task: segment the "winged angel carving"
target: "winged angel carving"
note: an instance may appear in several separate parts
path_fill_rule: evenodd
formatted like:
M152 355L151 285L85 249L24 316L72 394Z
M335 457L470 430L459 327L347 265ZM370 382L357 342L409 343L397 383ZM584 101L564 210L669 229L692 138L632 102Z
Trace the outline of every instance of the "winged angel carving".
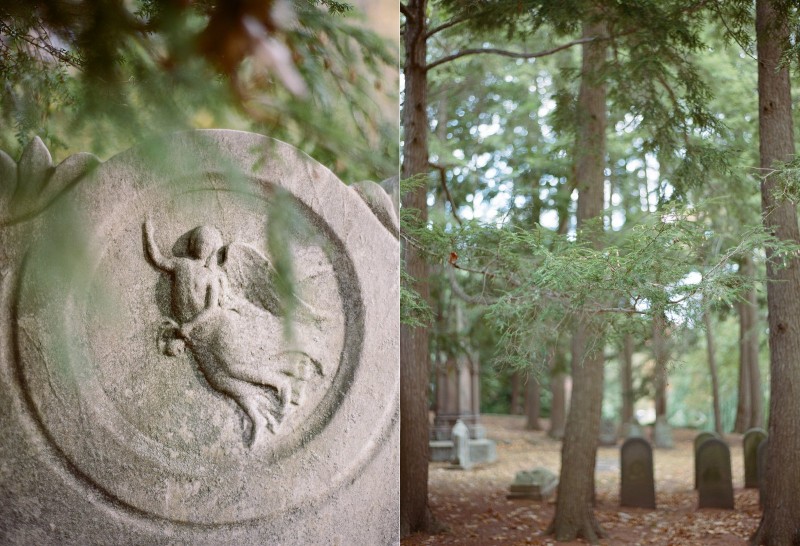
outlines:
M178 356L189 350L209 385L217 391L232 398L243 410L251 425L247 445L252 446L263 442L266 430L274 433L293 406L301 404L308 373L324 374L322 365L305 351L287 346L283 333L285 317L278 297L270 283L274 270L268 259L249 244L234 242L224 246L221 232L213 226L200 226L190 231L187 256L163 255L156 244L152 223L148 217L144 225L146 251L151 263L171 277L171 318L166 318L162 324L158 343L160 351L170 356ZM301 301L306 321L314 315L309 305Z

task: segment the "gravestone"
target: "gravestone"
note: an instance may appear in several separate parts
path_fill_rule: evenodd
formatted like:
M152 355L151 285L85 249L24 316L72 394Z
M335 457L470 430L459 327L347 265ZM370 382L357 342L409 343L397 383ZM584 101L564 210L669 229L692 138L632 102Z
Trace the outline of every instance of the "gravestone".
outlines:
M509 488L510 492L506 495L508 499L546 500L552 496L558 483L558 477L553 472L546 468L542 467L537 467L529 471L520 471L516 473L514 481Z
M375 184L344 185L329 170L291 146L250 132L213 130L177 133L101 162L89 154L76 154L55 167L45 146L36 138L17 161L0 152L0 438L1 542L31 544L386 544L399 542L399 490L399 250L397 224L390 198ZM286 283L287 262L294 268L294 283Z
M698 487L698 462L697 455L700 445L704 442L709 439L716 438L720 437L714 432L705 431L698 434L695 438L693 442L694 466L694 488L697 489Z
M767 434L765 430L761 428L752 428L745 432L743 439L743 447L745 479L745 488L755 488L759 487L759 480L757 464L757 456L759 445L767 439Z
M490 463L496 460L496 442L486 437L485 427L480 423L480 368L477 354L468 355L463 354L456 358L451 356L438 363L436 375L436 412L430 432L429 451L430 460L434 462L445 462L450 459L453 446L451 432L456 422L460 420L468 427L470 434L470 460L475 463Z
M600 446L615 446L617 442L617 427L612 419L602 419L600 427L599 442Z
M698 482L699 508L713 508L734 509L734 501L729 447L722 440L715 438L705 440L699 447L697 452L698 470Z
M462 469L467 470L472 467L472 463L470 459L469 438L469 428L459 419L453 428L451 435L453 444L451 463L456 466Z
M647 440L640 438L629 438L623 444L620 451L621 471L620 505L623 506L656 509L652 447Z
M759 492L759 505L763 510L763 505L765 493L766 483L765 479L766 473L767 454L769 439L767 438L762 442L760 443L757 449L757 476Z
M665 416L662 415L657 417L653 427L653 444L658 448L670 449L674 447L674 443L672 435L672 430Z

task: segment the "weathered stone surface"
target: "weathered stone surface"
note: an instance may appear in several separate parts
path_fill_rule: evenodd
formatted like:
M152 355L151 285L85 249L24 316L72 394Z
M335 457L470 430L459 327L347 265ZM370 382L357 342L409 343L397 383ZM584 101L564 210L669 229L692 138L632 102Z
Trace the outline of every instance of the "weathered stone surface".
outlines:
M529 471L521 471L516 473L514 482L509 487L510 493L506 495L508 499L525 499L541 501L546 500L552 496L558 483L558 477L553 472L546 468L542 467L537 467Z
M759 487L759 478L757 464L757 456L759 445L767 439L767 434L765 430L761 428L752 428L745 432L743 439L743 447L745 479L745 488L755 488Z
M17 171L25 190L25 216L6 208L0 235L0 416L0 530L2 543L99 544L385 544L398 542L399 495L398 240L355 191L341 183L330 171L287 144L239 131L197 131L168 136L155 146L132 149L99 165L85 154L54 168L37 143L26 149ZM278 235L293 259L296 303L291 313L275 287L280 279L269 239L272 218L295 211ZM370 188L374 207L392 213Z
M726 443L716 437L704 441L699 447L697 452L698 472L698 482L699 508L711 508L734 509L734 503L730 456L730 451Z
M620 505L623 506L656 509L652 447L644 438L629 438L623 444L620 451L621 484L620 493Z
M472 467L472 462L470 458L469 437L469 431L467 426L459 419L453 428L451 435L453 443L453 447L451 463L466 471Z
M698 461L697 456L698 450L700 446L704 442L709 439L716 438L720 437L714 432L705 431L698 434L695 438L693 442L694 464L694 471L695 469L694 478L694 488L697 489L698 485Z

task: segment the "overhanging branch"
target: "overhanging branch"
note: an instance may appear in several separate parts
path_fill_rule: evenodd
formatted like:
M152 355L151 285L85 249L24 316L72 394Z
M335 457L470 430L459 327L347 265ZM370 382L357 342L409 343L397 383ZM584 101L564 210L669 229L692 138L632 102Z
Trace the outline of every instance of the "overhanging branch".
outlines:
M456 25L466 21L470 19L470 16L462 16L460 17L456 17L429 30L425 35L425 39L428 39L437 33Z
M480 54L492 54L520 59L530 59L544 57L572 47L578 45L598 40L605 40L609 38L604 36L602 37L591 37L578 39L561 45L551 49L532 53L517 52L496 48L483 48L465 49L441 58L426 65L426 71L446 63L466 56Z

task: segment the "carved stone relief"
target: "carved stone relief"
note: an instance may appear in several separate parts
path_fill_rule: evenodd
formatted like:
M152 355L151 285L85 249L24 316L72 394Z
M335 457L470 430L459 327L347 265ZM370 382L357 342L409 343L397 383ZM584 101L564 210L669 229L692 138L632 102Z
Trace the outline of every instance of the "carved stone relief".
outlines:
M227 537L217 526L244 525L242 534L291 533L284 528L286 515L305 521L323 506L330 514L345 513L372 488L361 476L396 474L398 399L399 260L397 235L391 231L393 210L382 208L380 196L366 203L325 169L287 145L254 135L227 130L177 134L163 143L168 157L193 159L158 169L137 149L108 160L45 207L27 227L17 219L1 235L20 249L16 268L4 287L4 321L14 350L2 360L27 442L50 454L42 462L105 513L120 513L131 521L140 541L167 531L213 542ZM298 213L285 235L295 274L290 306L277 292L278 275L267 237L274 205L289 203ZM387 508L382 534L397 526L394 484L378 503ZM301 542L311 540L319 523L308 523ZM231 163L243 176L229 173ZM372 209L383 211L379 221Z

